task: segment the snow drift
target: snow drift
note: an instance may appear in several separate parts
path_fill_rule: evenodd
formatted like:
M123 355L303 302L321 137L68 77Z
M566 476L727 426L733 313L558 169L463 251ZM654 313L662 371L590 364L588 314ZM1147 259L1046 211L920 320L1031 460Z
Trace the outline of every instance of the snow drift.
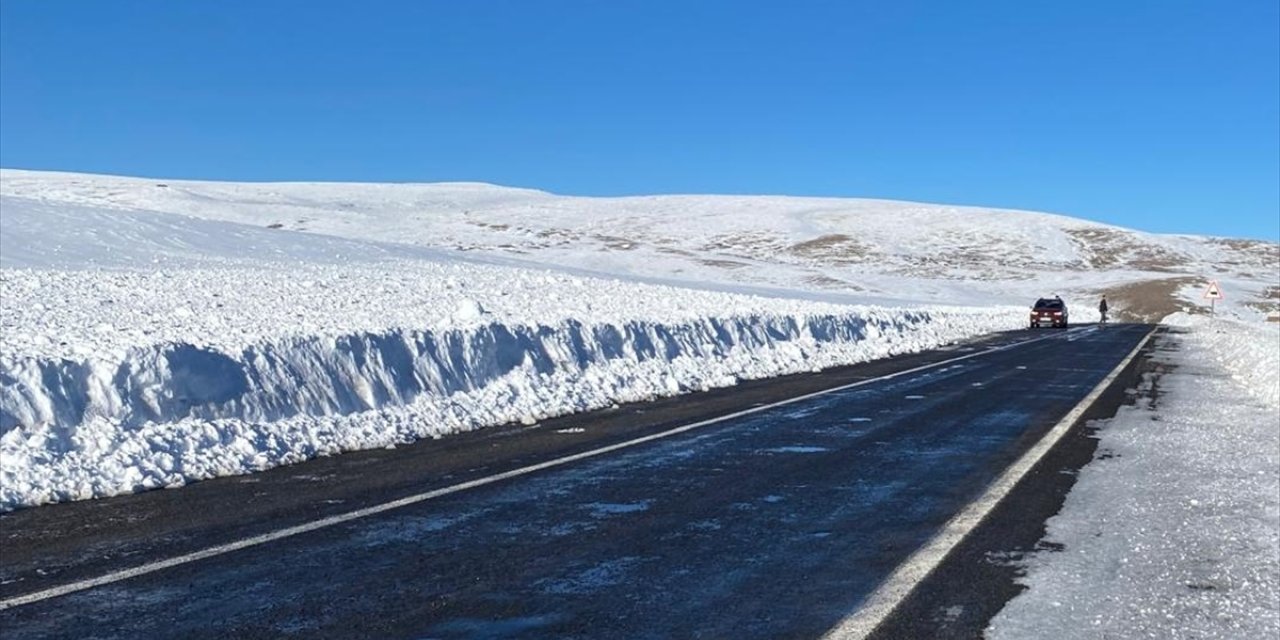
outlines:
M131 429L149 422L168 422L186 419L276 421L300 415L331 416L411 404L421 397L446 397L458 392L472 392L521 373L531 380L556 374L578 374L592 366L640 365L654 359L669 364L684 358L726 362L737 353L769 353L769 363L742 362L742 376L755 377L838 363L884 356L965 337L976 327L973 322L951 323L952 330L925 329L946 313L862 310L841 315L766 315L711 317L683 323L636 322L588 325L572 319L553 326L488 324L478 328L437 332L405 329L330 337L308 336L257 345L231 353L181 342L130 350L120 363L1 357L0 431L45 423L71 429L91 419L107 419ZM832 358L825 351L858 344L857 356L847 350ZM723 375L706 383L731 382L738 376ZM673 393L683 387L668 385Z
M771 376L872 359L950 342L1001 325L1003 313L858 309L839 314L722 316L670 323L643 321L589 324L570 319L554 325L486 324L475 328L435 331L405 329L330 337L308 336L263 343L233 353L180 342L129 350L119 363L0 357L0 456L0 506L5 508L178 485L190 480L245 472L346 450L377 447L517 420L530 423L546 417L732 384L740 379Z
M294 232L172 214L1 196L4 247L0 262L0 499L0 509L112 495L257 470L343 451L385 446L503 423L530 423L552 416L925 349L1022 323L1022 309L925 306L886 308L710 291L582 275L425 248Z

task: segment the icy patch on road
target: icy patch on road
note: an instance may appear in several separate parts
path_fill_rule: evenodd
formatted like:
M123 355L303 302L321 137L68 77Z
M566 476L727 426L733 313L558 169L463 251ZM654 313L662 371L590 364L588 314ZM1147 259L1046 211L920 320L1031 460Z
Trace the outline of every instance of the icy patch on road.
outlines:
M624 583L636 567L644 561L642 557L628 556L600 562L571 576L560 578L549 578L538 581L536 584L543 593L557 595L588 595L609 587Z
M765 449L764 452L769 453L802 453L800 454L828 452L826 447L814 446L794 445L796 446L787 446Z
M478 638L493 638L518 637L522 634L534 632L563 622L568 616L562 614L545 614L541 615L491 619L457 618L431 626L431 632L448 635Z
M628 503L602 503L596 502L583 505L583 508L590 510L592 518L605 518L616 515L647 511L652 501L643 501Z
M1159 379L1159 400L1124 408L1100 430L1100 456L1083 469L1060 514L1049 520L1046 539L1062 551L1034 553L1026 562L1028 590L1010 602L992 622L987 635L994 639L1039 637L1048 633L1057 638L1151 637L1156 638L1280 638L1280 394L1277 384L1280 354L1280 327L1183 316L1173 320L1190 333L1171 336L1178 349L1156 357L1174 366Z

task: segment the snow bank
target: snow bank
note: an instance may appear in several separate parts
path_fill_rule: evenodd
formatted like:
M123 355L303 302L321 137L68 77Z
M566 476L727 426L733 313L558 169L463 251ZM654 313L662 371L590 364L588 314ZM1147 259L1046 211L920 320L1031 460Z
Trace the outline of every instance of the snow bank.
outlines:
M197 198L207 219L90 198L68 202L9 193L21 184L5 175L0 224L0 509L131 492L221 475L243 473L348 450L378 447L503 423L521 422L765 377L850 363L936 346L990 331L1021 326L1022 308L868 307L700 290L592 277L416 246L294 231L219 219L229 204L215 198ZM425 223L387 216L362 220L388 237L432 235ZM169 191L150 184L147 193Z
M1203 352L1232 376L1239 385L1257 398L1273 407L1280 407L1280 324L1244 321L1236 318L1176 313L1165 319L1164 324L1181 328L1192 332L1193 340L1203 347Z
M783 374L857 362L938 346L980 333L1021 326L1021 309L889 309L773 299L568 276L531 270L458 263L386 260L348 264L250 265L150 270L61 270L7 269L0 272L0 432L0 509L111 495L257 470L348 450L379 447L502 423L521 422Z
M1123 407L1114 419L1100 426L1099 457L1083 469L1060 514L1048 521L1046 540L1061 546L1061 551L1033 553L1025 562L1027 591L1010 602L992 622L986 634L990 639L1039 637L1048 628L1059 638L1149 637L1154 638L1272 638L1280 636L1280 420L1280 326L1178 314L1168 321L1188 333L1177 333L1156 357L1170 364L1154 389L1147 380L1137 406Z

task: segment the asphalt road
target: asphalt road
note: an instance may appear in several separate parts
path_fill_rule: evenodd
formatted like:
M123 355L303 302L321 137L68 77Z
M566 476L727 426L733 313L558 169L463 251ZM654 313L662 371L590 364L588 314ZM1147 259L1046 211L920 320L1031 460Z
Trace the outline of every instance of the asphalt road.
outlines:
M1146 325L1011 332L961 347L550 421L534 428L501 428L383 451L348 454L250 476L202 482L183 489L19 511L0 518L0 602L34 593L473 480L485 484L292 536L69 593L0 609L0 632L6 639L60 637L236 638L315 637L628 637L819 637L856 609L881 581L1092 390L1149 331ZM585 452L761 405L757 411L611 452L496 481L492 475ZM861 385L767 409L779 400L857 382ZM967 359L915 370L966 355Z

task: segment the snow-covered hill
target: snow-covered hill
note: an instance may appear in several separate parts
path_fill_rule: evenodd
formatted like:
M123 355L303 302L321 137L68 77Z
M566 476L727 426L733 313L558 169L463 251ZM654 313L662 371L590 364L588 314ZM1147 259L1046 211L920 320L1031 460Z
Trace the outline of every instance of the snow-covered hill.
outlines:
M0 509L141 490L508 422L534 423L544 417L913 351L1024 323L1026 301L1049 292L1084 295L1074 318L1086 322L1095 292L1135 290L1135 302L1157 281L1162 301L1210 276L1222 280L1231 300L1260 295L1279 270L1275 245L1205 238L1155 236L1058 216L877 201L767 197L669 196L646 198L577 198L477 184L400 185L207 183L0 170Z
M227 183L159 180L5 170L0 176L0 194L50 204L171 213L272 229L502 256L586 272L689 285L856 302L912 301L969 304L1026 304L1027 298L1052 292L1090 295L1113 289L1125 296L1125 284L1160 280L1170 292L1197 287L1210 278L1223 281L1231 302L1264 302L1280 268L1280 246L1259 241L1151 234L1052 214L875 200L760 196L658 196L607 198L572 197L473 183L407 184L277 183Z

